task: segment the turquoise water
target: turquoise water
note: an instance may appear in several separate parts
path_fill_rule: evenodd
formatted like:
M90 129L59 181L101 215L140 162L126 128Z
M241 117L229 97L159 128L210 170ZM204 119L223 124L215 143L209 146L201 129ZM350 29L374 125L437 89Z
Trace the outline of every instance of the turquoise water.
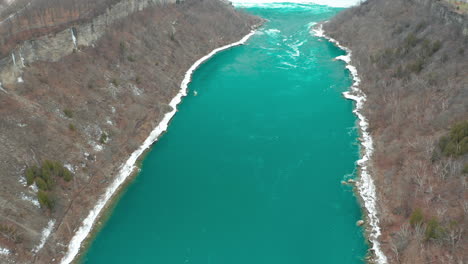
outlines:
M191 95L185 98L168 131L152 148L143 163L141 172L122 197L109 220L92 243L82 263L147 263L244 264L361 263L367 248L360 228L354 224L362 215L350 187L342 186L339 182L355 171L355 162L358 158L357 134L351 103L340 96L352 83L344 63L332 59L344 53L329 43L312 36L309 31L311 22L327 20L341 10L317 5L277 5L283 8L254 7L246 10L270 20L246 44L218 54L197 70L189 87Z

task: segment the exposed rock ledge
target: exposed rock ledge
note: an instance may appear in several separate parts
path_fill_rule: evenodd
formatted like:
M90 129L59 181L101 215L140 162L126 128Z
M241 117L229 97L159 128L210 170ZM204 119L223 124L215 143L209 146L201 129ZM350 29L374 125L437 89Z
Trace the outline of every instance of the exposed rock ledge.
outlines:
M177 0L123 0L107 9L105 13L96 17L89 23L79 24L55 34L43 36L36 39L28 40L18 46L12 51L11 55L0 60L0 83L7 84L16 82L21 75L24 67L38 61L43 61L56 62L65 56L70 54L80 46L84 47L92 45L105 33L109 26L118 20L127 17L131 14L152 6L160 6L168 4L175 4Z

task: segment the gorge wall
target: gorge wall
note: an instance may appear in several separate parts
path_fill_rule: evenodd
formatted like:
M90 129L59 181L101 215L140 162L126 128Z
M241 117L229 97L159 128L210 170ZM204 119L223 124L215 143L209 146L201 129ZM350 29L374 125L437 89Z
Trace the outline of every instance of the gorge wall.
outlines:
M116 21L126 17L133 13L140 11L150 6L171 4L175 4L176 0L149 0L145 1L123 0L111 6L102 14L94 18L89 22L80 24L79 21L70 21L70 27L58 32L53 32L37 38L27 40L10 51L10 55L0 59L0 79L4 83L11 83L17 81L21 74L24 67L37 61L49 61L54 62L59 60L63 57L70 54L76 49L81 46L89 46L96 42L106 31L108 27Z
M368 95L364 111L369 120L375 148L372 164L372 174L377 188L380 220L383 233L381 237L382 246L391 263L437 263L452 264L466 263L468 242L466 238L468 206L467 182L468 164L467 146L468 133L462 131L453 151L442 151L441 147L457 129L461 131L468 125L468 22L467 15L456 11L445 2L429 0L390 1L380 0L369 0L361 5L344 11L323 26L326 32L352 50L352 64L357 66L362 81L360 87Z
M0 93L0 200L0 263L58 263L67 250L68 243L97 200L113 180L122 165L133 151L137 149L163 117L172 108L167 104L178 92L185 73L194 62L216 48L239 40L261 21L253 16L237 12L229 3L213 0L190 0L174 3L151 1L123 0L88 22L74 24L68 28L20 43L2 58L0 67L2 87ZM46 159L62 164L74 174L71 181L55 178L49 190L51 205L38 198L37 184L28 186L25 176L27 168L41 165ZM76 46L72 36L72 31L76 41Z

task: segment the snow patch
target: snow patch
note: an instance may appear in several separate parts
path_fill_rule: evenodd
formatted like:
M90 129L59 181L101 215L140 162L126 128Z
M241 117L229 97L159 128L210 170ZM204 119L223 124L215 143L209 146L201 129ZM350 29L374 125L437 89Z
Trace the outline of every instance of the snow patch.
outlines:
M64 164L64 167L68 169L70 172L75 173L75 169L74 168L71 164Z
M21 76L17 78L17 82L19 83L23 83L24 81L22 77Z
M21 198L22 200L31 202L32 204L38 208L40 208L40 204L38 200L36 198L29 196L22 192L21 194Z
M74 30L72 28L70 29L73 45L74 43L74 48L77 49L77 41L76 37L74 33Z
M10 250L9 249L0 247L0 255L7 256L11 254Z
M37 253L42 249L50 235L55 224L55 220L49 220L47 227L43 230L41 234L41 238L40 242L37 246L33 248L32 252L35 253Z
M236 46L244 44L255 32L253 29L250 33L245 36L239 41L216 49L211 52L194 63L186 73L184 78L181 84L181 88L178 94L173 98L169 104L172 108L171 112L166 113L163 119L158 125L150 134L144 142L136 151L132 153L128 160L122 165L116 178L109 187L101 198L100 198L95 206L84 220L82 225L72 238L69 244L68 251L61 261L62 264L66 264L71 263L79 251L82 242L87 237L100 213L111 198L121 185L135 169L135 164L137 160L145 150L149 148L159 137L163 132L167 130L169 123L177 110L177 105L181 102L182 98L187 95L187 91L188 85L191 81L192 74L201 64L219 52L230 48Z
M29 190L30 189L35 193L37 193L39 189L38 188L36 184L37 183L33 183L33 184L29 186Z
M365 116L361 113L366 101L366 96L363 91L359 88L360 80L356 67L350 64L351 60L352 52L351 50L343 46L336 40L330 37L326 36L323 29L323 25L316 27L313 31L317 37L324 37L341 49L347 52L347 55L337 57L337 59L343 60L347 63L346 67L352 75L354 82L349 91L343 93L345 98L355 101L355 108L352 112L358 117L362 138L361 143L363 155L361 159L357 161L357 165L361 168L360 178L357 185L358 191L364 203L365 209L366 209L370 228L369 238L372 243L372 249L376 257L376 263L381 264L385 264L389 262L380 247L380 243L378 239L381 234L378 215L376 189L369 170L369 160L370 162L374 150L373 147L373 140L369 131L368 132L369 124Z
M135 85L132 84L131 87L132 91L135 96L139 96L143 93L141 89L140 89Z
M93 144L93 149L97 152L99 152L103 150L103 146L99 144Z
M4 89L1 82L0 83L0 91L2 91L6 93L9 93L5 90Z
M22 186L27 187L27 183L26 179L24 175L21 175L19 178L19 182Z
M19 52L21 64L22 64L22 67L25 67L24 61L25 61L24 57L23 57L21 52Z

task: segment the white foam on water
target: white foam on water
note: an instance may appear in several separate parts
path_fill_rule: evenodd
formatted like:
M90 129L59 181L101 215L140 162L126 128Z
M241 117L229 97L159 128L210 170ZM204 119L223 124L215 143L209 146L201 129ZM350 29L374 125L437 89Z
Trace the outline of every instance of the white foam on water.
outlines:
M351 62L351 58L349 54L349 53L346 55L339 56L334 59L339 60L341 60L348 64Z
M320 26L316 27L313 28L312 31L313 32L315 36L320 37L326 37L324 32L323 27L321 24ZM316 24L317 23L313 22L312 21L311 26L315 26Z
M269 30L265 30L264 33L270 36L278 36L281 31L277 29L267 29Z
M273 48L261 46L258 47L264 50L275 51L280 50L277 48Z
M378 215L376 189L368 167L374 150L373 145L373 140L369 131L368 132L369 124L366 118L362 113L363 108L366 101L366 96L363 91L359 88L360 80L356 67L350 64L351 63L352 51L346 47L342 46L338 41L326 35L323 29L322 24L313 30L316 36L323 37L327 39L341 49L347 52L347 55L340 56L336 58L345 61L347 64L346 68L351 72L354 82L349 91L343 93L345 98L355 101L355 108L352 112L358 117L362 138L361 142L362 150L362 158L357 161L357 165L361 168L360 178L357 184L358 192L364 202L364 206L367 212L368 222L370 228L369 239L372 243L372 249L376 257L375 261L379 264L387 264L388 261L380 246L380 243L378 239L381 234Z
M43 230L41 234L41 238L40 242L37 246L33 248L32 252L35 253L39 252L39 250L41 250L45 244L50 235L55 224L55 220L49 220L47 227Z
M186 73L184 78L181 84L179 93L173 98L169 104L172 108L171 112L166 113L162 120L138 149L132 153L128 160L122 165L116 178L108 188L102 197L100 198L95 206L84 220L82 224L69 243L68 250L60 263L65 264L71 263L78 253L82 243L86 238L90 232L96 220L105 206L119 188L132 173L136 168L135 164L138 159L143 153L147 149L155 142L156 142L161 134L167 130L170 121L177 111L177 105L181 102L182 98L187 95L187 91L188 85L191 81L192 74L200 65L219 52L230 48L236 46L244 44L251 36L255 34L255 30L253 30L239 41L216 49L211 52L194 63Z
M291 64L292 63L284 62L284 61L280 63L283 65L288 66L293 68L297 68L299 66L295 65Z
M230 0L236 6L241 6L246 7L250 6L270 4L281 3L286 3L307 4L315 4L324 5L332 7L349 7L354 6L360 3L360 0ZM275 5L271 5L271 7L275 7Z
M318 23L315 22L311 22L307 24L306 25L309 30L310 29Z
M299 41L293 44L288 44L288 46L294 51L292 52L286 51L294 57L298 57L300 56L300 52L299 48L305 43L307 42L306 40L301 42Z

